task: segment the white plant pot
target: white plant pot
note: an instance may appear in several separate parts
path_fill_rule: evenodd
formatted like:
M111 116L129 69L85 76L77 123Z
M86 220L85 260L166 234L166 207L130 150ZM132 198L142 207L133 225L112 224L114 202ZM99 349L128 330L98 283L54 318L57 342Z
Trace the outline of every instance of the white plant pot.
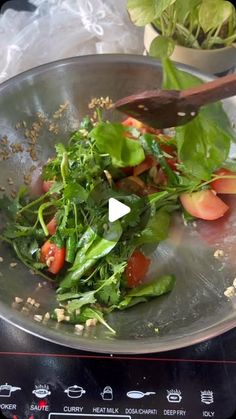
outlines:
M236 66L236 47L226 47L217 49L209 50L200 50L191 48L183 47L185 46L176 45L172 54L170 58L174 61L195 67L201 71L220 75L221 74L229 72L233 72ZM145 49L148 54L150 47L151 43L155 37L159 36L158 31L154 28L152 24L145 25L144 36L144 43Z

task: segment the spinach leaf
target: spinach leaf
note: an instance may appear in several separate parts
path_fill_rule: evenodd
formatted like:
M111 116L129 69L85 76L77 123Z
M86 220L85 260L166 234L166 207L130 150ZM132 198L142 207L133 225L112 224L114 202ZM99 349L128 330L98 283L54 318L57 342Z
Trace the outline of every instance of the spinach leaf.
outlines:
M122 310L140 303L145 302L152 298L157 297L169 292L174 288L175 284L175 277L172 275L167 275L160 277L155 280L135 288L128 292L124 298L120 302L116 308Z
M191 121L185 125L176 127L176 138L179 160L183 163L182 167L184 171L198 179L205 180L209 179L213 171L220 167L227 157L229 153L231 140L235 140L235 134L232 129L229 119L223 109L222 105L218 102L201 108L198 115ZM194 76L179 70L166 58L163 62L164 71L163 88L184 89L198 84L202 82Z
M122 229L120 224L117 220L116 222L110 224L108 230L105 232L103 237L100 237L95 234L94 239L92 243L88 249L84 252L84 247L77 252L74 263L69 272L60 284L60 288L69 288L73 285L75 285L78 281L89 269L95 265L97 261L108 254L116 245L120 238L122 234Z
M106 153L111 156L112 162L115 167L121 167L134 166L140 163L145 159L145 155L141 145L136 141L132 139L126 137L127 130L123 125L116 123L107 123L101 122L90 133L91 137L95 140L97 147L101 153Z
M133 289L127 293L128 298L129 297L145 297L150 298L159 296L171 291L172 290L174 286L176 281L174 276L172 275L165 275L155 280L145 284L141 285L140 286Z
M163 208L158 211L149 219L148 223L144 229L141 232L138 237L135 241L135 244L138 246L149 243L157 243L161 241L166 239L168 235L170 223L170 214Z

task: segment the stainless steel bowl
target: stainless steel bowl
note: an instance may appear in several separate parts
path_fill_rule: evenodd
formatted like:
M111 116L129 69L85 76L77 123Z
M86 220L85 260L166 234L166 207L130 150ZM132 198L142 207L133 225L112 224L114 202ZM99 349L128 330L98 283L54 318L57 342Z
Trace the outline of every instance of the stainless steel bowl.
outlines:
M14 254L6 245L0 244L0 255L5 260L0 265L0 313L2 317L16 326L42 338L63 345L75 348L100 352L127 353L142 353L164 351L193 344L214 336L234 327L236 323L235 301L227 299L224 295L225 288L231 284L235 275L235 235L236 211L232 210L228 217L221 222L198 223L196 228L186 228L178 217L173 225L170 239L160 245L153 255L154 262L151 275L165 272L177 274L177 287L168 295L122 312L116 312L110 315L108 320L117 333L115 337L111 336L103 326L92 328L81 336L74 334L74 327L66 324L60 324L50 321L44 324L34 321L32 311L24 312L12 306L15 296L25 299L29 296L40 302L39 312L44 313L49 310L55 300L55 291L48 285L37 289L37 284L42 281L30 273L20 263L14 268L8 266L15 258ZM69 101L70 107L64 118L59 123L61 132L57 135L43 126L37 148L38 159L43 162L53 154L53 147L56 142L66 140L68 133L75 128L80 118L88 113L88 102L94 97L109 96L114 100L126 95L146 89L160 87L162 69L158 62L147 57L124 55L99 55L73 58L44 65L26 72L0 85L0 136L7 135L10 143L21 142L25 148L23 152L13 154L11 158L0 162L0 174L1 184L10 194L11 188L6 178L12 177L17 188L23 183L23 176L32 165L32 161L28 152L24 126L16 130L17 121L25 121L28 126L35 121L36 113L41 112L51 116L64 101ZM232 99L224 102L232 119L236 109L236 101ZM223 249L226 255L221 260L214 258L214 251L218 248ZM190 72L207 81L210 77L185 67ZM120 118L120 114L113 117ZM232 206L236 202L232 199Z

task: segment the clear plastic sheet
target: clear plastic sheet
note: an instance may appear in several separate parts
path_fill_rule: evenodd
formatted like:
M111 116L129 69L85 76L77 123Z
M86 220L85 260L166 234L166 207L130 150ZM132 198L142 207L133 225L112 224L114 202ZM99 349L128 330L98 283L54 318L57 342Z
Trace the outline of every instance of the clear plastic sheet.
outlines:
M143 54L143 30L136 27L130 22L126 7L126 0L30 0L37 7L34 12L22 11L17 11L10 8L5 10L0 17L0 83L5 80L23 71L41 64L68 57L99 53L122 53ZM15 5L22 0L14 0Z

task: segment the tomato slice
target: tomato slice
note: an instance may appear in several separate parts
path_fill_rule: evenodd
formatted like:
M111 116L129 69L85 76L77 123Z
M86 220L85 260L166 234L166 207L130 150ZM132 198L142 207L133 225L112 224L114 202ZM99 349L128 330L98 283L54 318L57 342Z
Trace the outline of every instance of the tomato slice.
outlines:
M216 196L215 192L209 189L208 190L204 190L196 192L190 193L184 193L180 195L180 200L183 206L189 214L197 218L208 220L215 220L223 216L229 208L220 198Z
M137 250L135 251L134 251L129 260L125 270L125 275L127 280L127 284L129 288L135 287L139 285L142 281L148 270L150 263L150 259L146 257L143 253Z
M54 180L49 180L45 181L44 179L42 187L44 193L48 192L55 182Z
M146 125L136 119L132 117L129 117L123 121L122 122L122 123L124 126L133 127L140 131L142 133L148 133L159 134L161 131L158 129L153 128Z
M157 162L155 158L151 155L147 155L145 158L145 160L138 165L133 168L133 174L134 176L138 176L144 172L157 165Z
M54 274L56 274L61 270L64 265L65 259L65 248L61 248L56 245L55 243L51 243L48 239L43 245L41 248L41 252L40 261L48 266L48 271Z
M57 225L56 219L54 216L47 225L47 228L50 235L54 235L56 233Z
M215 174L219 176L234 176L235 178L230 179L224 178L219 179L215 180L211 183L211 187L218 193L223 194L236 194L236 177L236 173L233 172L227 169L221 168Z

